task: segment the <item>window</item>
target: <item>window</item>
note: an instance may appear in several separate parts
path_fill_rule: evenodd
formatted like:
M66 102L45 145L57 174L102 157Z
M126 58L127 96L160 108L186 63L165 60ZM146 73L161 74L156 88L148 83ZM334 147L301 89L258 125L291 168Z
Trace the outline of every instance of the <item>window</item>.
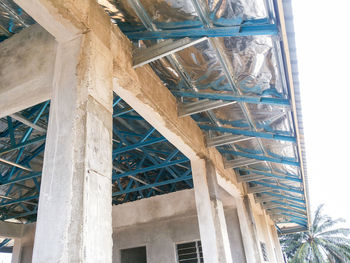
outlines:
M266 244L264 242L260 242L261 249L264 261L268 262L269 261L267 251Z
M192 242L179 244L176 245L177 255L177 259L178 263L199 263L204 262L203 258L203 254L202 250L201 241L196 241Z
M121 263L147 263L146 247L145 246L143 247L139 247L126 249L122 249L121 252Z

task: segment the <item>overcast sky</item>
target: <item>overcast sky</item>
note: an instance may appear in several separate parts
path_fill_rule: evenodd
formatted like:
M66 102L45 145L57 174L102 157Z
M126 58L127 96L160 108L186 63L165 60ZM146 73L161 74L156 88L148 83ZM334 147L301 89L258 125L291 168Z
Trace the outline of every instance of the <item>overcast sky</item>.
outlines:
M310 191L311 206L313 210L321 203L325 203L325 212L334 217L341 217L347 220L348 227L350 227L350 172L349 168L350 162L350 80L350 21L350 1L338 0L329 1L321 0L293 0L294 18L302 103L304 119L307 163Z

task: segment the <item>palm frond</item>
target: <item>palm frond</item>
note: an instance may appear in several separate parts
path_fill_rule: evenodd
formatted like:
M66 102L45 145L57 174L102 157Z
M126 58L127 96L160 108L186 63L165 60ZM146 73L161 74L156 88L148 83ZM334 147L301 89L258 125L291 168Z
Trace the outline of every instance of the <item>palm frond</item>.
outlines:
M315 263L350 263L350 237L350 229L346 228L336 228L335 225L345 220L341 219L337 219L335 220L328 216L323 214L323 205L320 205L316 210L310 231L287 235L280 238L282 249L286 254L291 263L302 263L306 262Z

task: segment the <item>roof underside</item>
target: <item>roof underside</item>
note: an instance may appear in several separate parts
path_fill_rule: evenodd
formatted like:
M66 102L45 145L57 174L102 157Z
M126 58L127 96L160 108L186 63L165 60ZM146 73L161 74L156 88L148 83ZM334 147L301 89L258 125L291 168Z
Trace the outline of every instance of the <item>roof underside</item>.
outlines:
M308 226L307 190L305 186L305 170L303 164L303 149L299 149L301 130L297 130L301 125L300 108L296 113L293 90L291 84L294 79L289 79L287 73L286 54L280 34L280 18L276 3L263 0L202 1L150 0L99 0L112 19L135 44L135 53L145 60L157 56L158 47L171 47L180 43L178 50L156 60L150 59L150 65L167 87L178 99L181 117L190 115L206 134L208 147L216 147L225 158L227 168L235 169L238 181L245 183L247 192L254 194L255 198L273 219L281 233L306 230ZM193 187L189 161L123 101L116 97L114 111L114 204ZM36 210L48 114L48 102L19 113L22 117L39 126L37 130L12 118L0 119L0 157L18 165L0 163L0 170L2 177L2 195L11 197L10 201L4 198L1 202L2 219L18 218L35 220ZM0 3L1 12L0 29L4 39L34 21L10 1ZM29 179L19 182L8 183L24 176ZM33 167L30 172L17 166ZM293 63L293 73L298 71ZM25 199L13 204L9 202ZM155 49L145 49L157 45Z

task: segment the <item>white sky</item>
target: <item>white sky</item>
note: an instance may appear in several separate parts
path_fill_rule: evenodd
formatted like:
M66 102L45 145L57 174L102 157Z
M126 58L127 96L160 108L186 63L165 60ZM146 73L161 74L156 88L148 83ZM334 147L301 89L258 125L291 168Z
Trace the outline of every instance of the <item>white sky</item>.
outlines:
M293 0L293 7L297 50L302 104L304 119L307 164L310 189L309 195L313 211L321 203L325 204L325 212L334 218L341 217L347 220L347 226L350 227L350 171L349 167L350 163L350 83L349 79L350 75L350 22L350 2L342 0L327 1L323 0Z
M0 253L0 263L9 263L11 262L12 254L6 253Z

